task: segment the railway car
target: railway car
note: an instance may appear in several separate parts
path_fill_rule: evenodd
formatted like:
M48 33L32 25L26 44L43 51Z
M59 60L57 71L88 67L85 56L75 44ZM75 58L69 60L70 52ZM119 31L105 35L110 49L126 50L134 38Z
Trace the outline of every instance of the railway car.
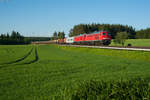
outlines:
M58 39L58 44L65 44L66 42L66 38L62 39Z
M73 44L74 42L74 37L70 37L66 38L66 44Z
M81 44L96 45L109 45L111 42L111 34L109 32L105 31L98 31L100 32L96 32L89 34L85 34L77 36L74 37L74 43L77 44Z

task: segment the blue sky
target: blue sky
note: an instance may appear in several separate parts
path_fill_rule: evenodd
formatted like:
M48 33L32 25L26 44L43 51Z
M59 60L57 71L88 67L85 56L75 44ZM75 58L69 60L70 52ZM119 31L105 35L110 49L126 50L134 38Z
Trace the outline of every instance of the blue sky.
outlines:
M89 23L99 23L116 24L120 24L129 25L133 26L137 30L150 27L150 12L149 14L150 8L150 0L0 0L0 33L5 33L10 32L14 30L18 31L25 36L50 36L52 35L54 31L63 31L68 34L70 29L75 25L82 23L88 24Z

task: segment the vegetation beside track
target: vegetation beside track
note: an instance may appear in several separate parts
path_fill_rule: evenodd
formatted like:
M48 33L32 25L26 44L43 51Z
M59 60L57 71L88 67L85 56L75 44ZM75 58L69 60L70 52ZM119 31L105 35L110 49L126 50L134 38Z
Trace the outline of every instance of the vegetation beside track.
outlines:
M128 39L127 41L126 39L125 46L128 46L126 45L131 44L133 46L137 46L146 47L150 47L150 39ZM121 44L115 44L112 39L110 46L121 46Z
M104 99L104 98L113 99L120 99L124 96L128 98L139 99L149 99L149 87L150 67L149 69L150 63L150 52L136 51L130 51L110 50L90 48L65 47L54 45L29 45L19 46L1 46L0 49L0 54L4 59L2 63L5 63L5 60L13 61L25 55L33 48L32 53L28 57L21 61L14 64L9 64L5 66L1 65L0 72L0 99L5 100L35 99L37 100L46 99L55 99L60 100L60 98L66 100L70 98L76 100L80 98L86 99L86 95L92 98L96 98L98 97ZM9 50L14 50L13 56L9 60L8 56L4 56L8 53L3 51L3 48L9 48ZM33 63L27 63L33 61Z

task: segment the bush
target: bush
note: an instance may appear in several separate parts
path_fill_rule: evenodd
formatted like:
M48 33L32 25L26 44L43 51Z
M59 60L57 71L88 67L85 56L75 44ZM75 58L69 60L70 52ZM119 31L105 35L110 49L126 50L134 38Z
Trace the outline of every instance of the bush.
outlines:
M125 42L128 38L128 33L126 32L118 32L116 36L115 35L115 39L114 42L119 44L123 44L121 45L124 46Z
M132 44L128 44L127 46L132 46Z

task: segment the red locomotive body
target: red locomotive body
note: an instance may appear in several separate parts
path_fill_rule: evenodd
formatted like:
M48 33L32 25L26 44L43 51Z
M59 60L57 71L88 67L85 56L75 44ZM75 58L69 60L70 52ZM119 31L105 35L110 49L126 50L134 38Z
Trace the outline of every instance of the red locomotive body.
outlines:
M86 35L84 34L85 35L75 36L74 41L75 42L81 42L85 41Z
M109 45L111 41L111 36L109 32L105 31L99 31L101 32L97 32L90 34L84 34L79 36L75 36L74 41L75 43L80 44L88 44L97 45L101 44L105 45Z

